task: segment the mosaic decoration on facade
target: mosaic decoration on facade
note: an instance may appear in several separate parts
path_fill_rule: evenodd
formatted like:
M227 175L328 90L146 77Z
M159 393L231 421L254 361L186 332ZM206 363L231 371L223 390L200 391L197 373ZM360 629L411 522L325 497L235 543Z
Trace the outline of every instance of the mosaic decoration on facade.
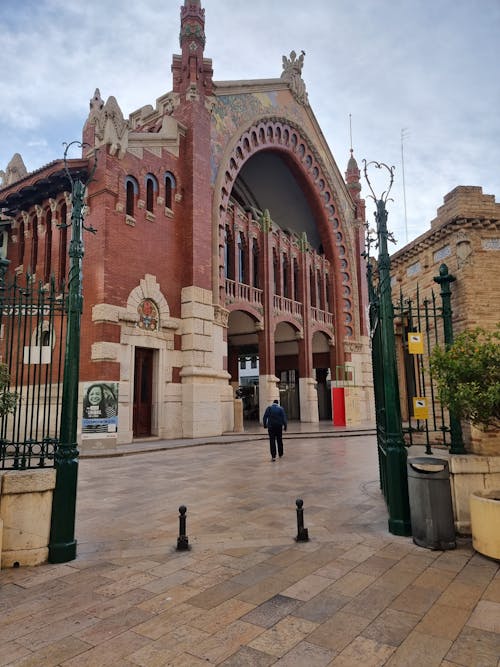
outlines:
M260 116L265 117L272 113L283 117L295 119L298 123L304 125L304 117L300 105L292 100L289 91L274 91L266 93L249 93L238 95L225 95L217 96L212 115L213 122L212 127L211 152L211 181L215 182L223 153L229 141L237 134L237 129L245 125L245 119L249 123L256 120Z
M138 306L139 321L137 327L147 331L158 331L159 313L156 304L150 299L144 299Z

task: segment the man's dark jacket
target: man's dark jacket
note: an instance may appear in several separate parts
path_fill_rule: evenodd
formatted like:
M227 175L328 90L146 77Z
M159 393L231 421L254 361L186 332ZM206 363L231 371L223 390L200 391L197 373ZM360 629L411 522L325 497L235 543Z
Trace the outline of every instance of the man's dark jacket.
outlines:
M277 404L273 403L266 410L263 417L263 426L270 429L282 427L286 430L287 426L287 419L286 414L283 408Z

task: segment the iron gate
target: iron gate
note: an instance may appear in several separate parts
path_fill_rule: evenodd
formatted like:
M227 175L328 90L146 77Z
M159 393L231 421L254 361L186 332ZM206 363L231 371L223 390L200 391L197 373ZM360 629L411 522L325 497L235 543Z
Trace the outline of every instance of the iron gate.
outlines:
M415 298L405 297L401 290L399 300L383 309L385 288L378 272L374 277L373 266L369 262L368 271L372 357L380 486L391 514L396 503L396 514L402 514L404 520L407 503L407 481L402 479L403 472L399 461L390 461L391 446L396 451L400 433L405 448L412 445L425 445L426 454L432 454L432 446L447 446L451 453L464 453L460 422L439 403L430 365L430 357L435 345L446 346L453 342L450 299L451 295L450 285L455 279L449 274L446 264L441 265L440 274L433 279L441 285L440 301L433 290L423 299L417 285ZM393 365L395 372L390 372Z
M427 454L432 454L432 445L449 447L454 454L463 449L461 434L456 428L453 418L437 399L437 393L430 366L430 357L435 346L445 347L449 342L447 332L452 332L451 309L446 307L446 295L441 294L441 303L433 290L427 298L422 298L417 284L415 298L405 298L401 290L399 300L394 306L396 345L403 431L407 445L425 445ZM440 276L434 279L436 283L445 277L445 284L453 279L448 273L447 266L442 264Z
M0 260L4 265L0 269L0 361L7 366L11 385L4 390L16 393L15 411L0 417L0 469L25 469L55 466L55 456L59 442L62 401L62 379L66 332L65 293L63 288L57 290L54 278L47 284L37 283L30 277L5 277L6 260Z

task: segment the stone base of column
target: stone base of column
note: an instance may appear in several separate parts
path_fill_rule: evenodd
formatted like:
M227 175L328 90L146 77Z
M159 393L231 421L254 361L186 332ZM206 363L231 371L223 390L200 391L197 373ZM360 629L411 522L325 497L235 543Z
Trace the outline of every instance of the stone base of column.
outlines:
M237 433L244 432L243 417L243 404L242 399L234 399L234 426L233 431Z
M279 378L273 375L259 375L259 420L262 424L263 415L266 409L275 399L279 400L279 390L278 388Z
M300 422L315 423L319 422L318 396L316 387L318 382L313 378L299 378L300 415Z
M182 381L182 432L184 438L194 438L220 435L224 432L233 431L234 425L234 414L233 391L228 382L228 373L219 374L209 369L199 368L200 369L186 368L181 373Z

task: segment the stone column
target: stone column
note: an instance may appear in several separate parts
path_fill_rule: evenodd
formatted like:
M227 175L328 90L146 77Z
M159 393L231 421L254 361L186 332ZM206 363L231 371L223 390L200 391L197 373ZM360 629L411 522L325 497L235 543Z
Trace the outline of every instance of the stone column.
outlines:
M214 363L216 359L222 358L225 347L221 327L214 327L214 308L212 304L212 292L198 287L189 287L182 290L182 303L181 312L183 323L182 345L183 365L180 375L182 382L182 427L183 437L191 438L205 436L218 435L233 428L234 413L233 408L233 391L228 382L230 374L226 371L216 370Z
M303 327L303 336L298 336L299 344L299 384L300 418L301 422L315 423L319 421L318 399L316 387L316 381L313 375L312 336L310 321L311 304L310 263L309 247L305 236L302 241L299 259L300 273L300 294L304 310Z

